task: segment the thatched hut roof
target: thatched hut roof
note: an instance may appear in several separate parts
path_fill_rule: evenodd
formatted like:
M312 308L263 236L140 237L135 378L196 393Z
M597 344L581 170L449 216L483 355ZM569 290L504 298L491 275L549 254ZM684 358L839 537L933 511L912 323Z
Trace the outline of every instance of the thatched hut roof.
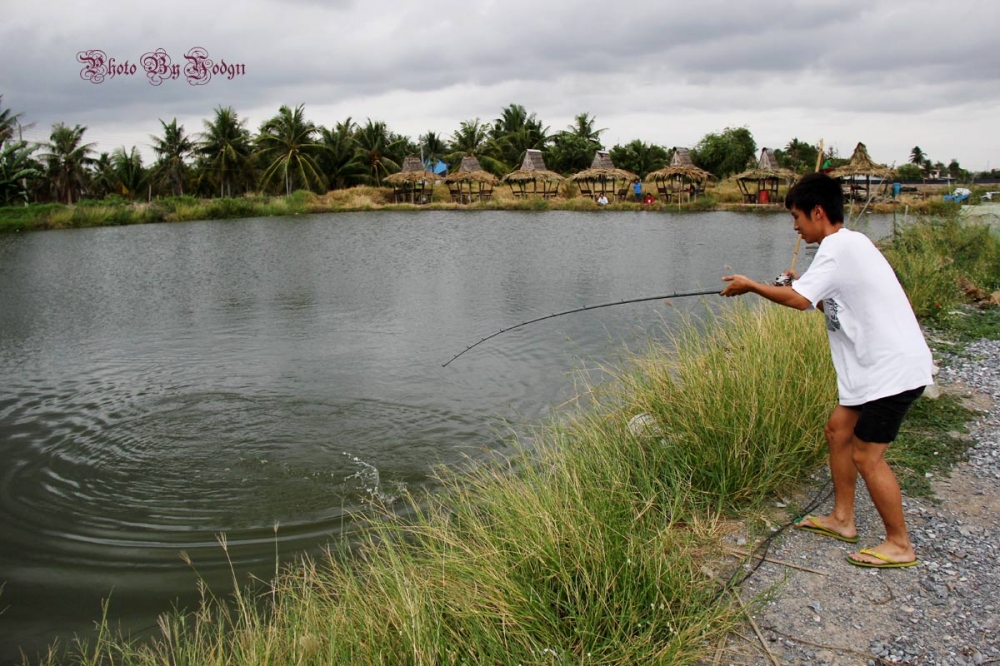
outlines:
M596 150L590 169L614 169L616 168L612 160L608 151L602 150Z
M422 161L416 156L406 156L400 172L387 176L384 181L395 185L423 181L427 181L432 182L438 179L438 175L425 169Z
M445 183L462 182L480 182L492 184L496 184L499 180L493 174L483 170L475 156L468 155L463 157L459 169L445 178Z
M761 154L758 160L756 167L752 167L742 173L732 176L734 180L745 181L773 179L784 180L790 183L797 179L798 175L792 170L779 167L776 156L773 150L769 148L762 148Z
M696 168L690 156L689 149L685 147L675 147L674 152L669 167Z
M763 170L781 170L774 150L769 148L763 147L757 163L757 168Z
M646 177L646 182L651 182L659 180L668 180L679 176L690 180L703 182L716 179L715 175L701 168L692 165L688 167L680 166L670 166L648 173Z
M733 180L742 180L747 181L773 179L784 180L790 183L799 177L793 170L783 168L771 169L752 168L734 176Z
M675 147L673 156L669 165L661 169L647 173L646 182L654 182L658 180L669 180L679 176L689 180L702 182L716 179L713 174L694 165L687 148Z
M615 168L590 168L572 175L567 178L571 181L590 180L597 180L601 179L608 180L623 180L631 182L640 180L636 174L626 170Z
M845 165L832 170L829 175L836 178L846 176L863 175L885 177L891 177L895 172L885 165L874 163L869 155L866 146L860 142L857 145L849 163Z
M714 174L693 165L689 167L670 166L648 173L645 180L649 182L657 180L665 180L680 176L690 180L705 181L715 178Z
M547 170L540 150L534 149L527 149L521 168L506 175L503 179L504 182L551 181L562 181L563 177L560 174Z
M594 181L599 180L611 181L612 180L622 180L630 182L640 181L639 177L635 174L627 170L616 168L607 151L600 150L595 153L591 168L584 170L570 176L568 180L573 181L590 180Z

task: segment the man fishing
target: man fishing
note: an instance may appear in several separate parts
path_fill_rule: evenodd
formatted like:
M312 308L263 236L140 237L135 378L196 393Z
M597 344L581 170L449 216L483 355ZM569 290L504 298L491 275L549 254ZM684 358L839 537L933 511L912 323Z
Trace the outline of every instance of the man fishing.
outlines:
M907 297L887 261L866 236L843 227L844 198L839 182L820 172L805 175L786 195L785 204L792 214L795 229L806 242L821 244L810 267L801 277L786 271L792 279L790 287L758 283L740 274L722 277L728 284L720 294L729 297L751 292L776 303L801 310L816 307L825 313L829 344L837 377L839 400L825 427L835 504L829 516L805 516L795 527L850 543L858 542L854 513L856 480L859 472L885 525L886 539L874 548L863 548L846 559L855 566L884 568L913 566L918 563L905 524L901 493L896 477L884 459L887 445L896 438L902 421L912 403L932 381L932 358Z

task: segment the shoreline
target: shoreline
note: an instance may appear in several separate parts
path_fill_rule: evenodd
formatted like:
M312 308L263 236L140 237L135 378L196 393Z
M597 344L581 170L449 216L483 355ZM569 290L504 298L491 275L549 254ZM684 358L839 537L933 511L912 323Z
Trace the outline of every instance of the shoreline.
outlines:
M783 204L746 204L733 200L728 192L713 193L692 202L680 203L655 202L651 204L628 201L600 205L585 196L517 199L505 191L498 191L490 201L467 204L454 203L441 196L426 204L391 203L391 189L370 187L357 187L346 190L335 190L322 195L299 191L287 196L251 196L232 198L206 199L184 196L141 202L118 200L87 200L71 205L55 203L0 207L0 233L12 232L244 218L383 211L447 211L470 212L495 211L543 212L547 211L685 213L725 211L765 215L786 213ZM859 215L862 210L876 214L937 215L960 207L942 199L915 199L852 205L846 210Z

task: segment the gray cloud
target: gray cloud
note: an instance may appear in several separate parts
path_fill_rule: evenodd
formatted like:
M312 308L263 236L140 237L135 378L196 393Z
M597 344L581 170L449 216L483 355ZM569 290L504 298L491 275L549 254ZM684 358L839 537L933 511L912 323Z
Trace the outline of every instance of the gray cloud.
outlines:
M956 0L948 4L917 0L902 5L891 0L774 0L770 2L709 0L696 3L627 1L609 9L607 3L523 0L465 2L386 0L377 4L312 0L253 0L237 6L217 0L177 0L168 4L137 5L116 0L82 3L59 0L40 6L21 4L6 14L0 29L0 86L5 104L45 127L56 121L86 124L104 136L127 142L137 126L156 132L159 118L189 118L190 132L219 105L232 106L256 126L282 104L304 103L328 124L347 115L386 119L395 130L420 120L449 135L460 121L478 116L491 120L506 103L523 103L558 130L580 112L624 119L650 115L683 120L690 127L700 127L699 118L727 119L759 113L803 120L803 108L813 115L853 113L858 118L856 134L884 114L907 117L917 134L923 117L951 109L1000 106L999 72L991 63L1000 16L997 4L983 0ZM150 87L142 74L94 85L80 79L76 52L92 47L134 64L143 53L164 47L176 64L193 45L205 47L213 59L244 64L246 75L229 81L217 76L205 86L190 86L181 79ZM618 136L646 138L651 126L611 127ZM974 158L986 162L988 145Z

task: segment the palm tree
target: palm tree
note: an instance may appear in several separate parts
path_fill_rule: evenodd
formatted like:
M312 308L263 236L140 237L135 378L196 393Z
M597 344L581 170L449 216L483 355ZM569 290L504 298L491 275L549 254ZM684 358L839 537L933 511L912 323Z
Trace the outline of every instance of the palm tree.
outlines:
M34 181L42 176L41 165L31 156L38 147L29 145L25 140L0 142L0 204L9 205L28 202L28 194Z
M431 171L439 160L443 160L447 156L448 148L445 140L441 138L439 134L428 130L426 134L419 137L419 146L420 152L425 164L431 164Z
M510 104L501 111L501 116L495 120L491 132L492 138L498 139L509 134L517 133L535 120L534 114L529 115L524 106L517 104Z
M163 130L163 138L150 136L153 142L153 149L159 159L154 171L154 177L161 181L169 182L174 194L178 196L183 195L183 187L187 165L185 160L193 152L195 145L191 138L185 135L183 126L178 127L176 117L169 125L160 119Z
M454 132L449 143L449 151L445 160L452 167L457 167L465 156L475 156L483 169L498 176L503 176L509 170L506 165L493 157L488 152L490 144L490 126L482 123L478 117L473 120L461 121L459 129Z
M419 153L420 149L419 145L415 143L407 136L398 134L394 132L389 132L389 142L387 148L387 154L390 159L398 164L402 164L407 156L415 155Z
M392 153L398 150L400 141L405 141L405 137L401 137L390 132L384 122L368 120L364 127L359 128L355 135L358 154L365 168L367 181L381 187L381 178L400 169L399 162L393 159Z
M365 173L365 168L361 157L357 149L355 134L358 126L348 117L345 121L338 123L332 128L328 129L323 127L319 128L321 140L326 149L320 153L317 161L321 170L325 176L330 187L334 189L343 188L361 181Z
M304 103L293 109L286 106L281 106L277 115L262 124L257 139L261 157L268 163L261 177L262 184L267 184L280 176L283 180L286 196L291 194L294 185L306 189L322 189L324 180L316 158L325 148L323 144L316 142L317 127L304 119Z
M118 181L114 171L109 153L103 151L91 165L90 190L91 195L99 198L103 198L116 191Z
M84 188L87 177L87 167L92 160L93 144L81 144L86 127L77 125L71 129L60 122L53 126L49 142L39 145L49 151L40 155L46 162L49 179L57 199L71 205Z
M916 146L911 150L909 162L918 166L922 166L927 158L926 154L922 150L919 146Z
M3 95L0 93L0 146L13 137L14 131L18 124L18 119L23 115L22 113L12 114L10 109L2 109L2 103Z
M522 105L512 104L502 110L501 117L495 120L490 133L491 140L490 152L509 167L515 167L521 163L528 149L544 149L549 142L548 128L543 126L533 113L529 115Z
M574 123L570 124L567 129L556 134L553 138L551 147L546 158L546 163L549 168L555 171L566 174L582 170L588 168L592 162L595 154L602 146L599 136L606 129L594 130L594 120L587 112L574 117Z
M461 121L459 130L453 132L450 142L451 154L460 153L459 158L466 156L475 156L484 149L489 139L489 127L481 123L479 117L473 120Z
M601 146L599 135L607 130L604 128L597 130L593 129L597 118L591 117L587 112L574 116L574 122L568 126L567 130L569 134L583 139L597 145L598 150Z
M127 153L124 147L115 149L110 156L110 165L116 181L117 188L121 194L131 200L135 198L135 194L146 184L146 171L142 163L142 158L134 146Z
M235 111L230 107L223 108L219 106L213 121L204 121L205 131L201 136L196 151L205 158L203 168L208 169L212 178L218 185L220 196L232 196L234 184L248 184L252 179L251 157L252 153L250 133L246 128L246 120L239 120Z

